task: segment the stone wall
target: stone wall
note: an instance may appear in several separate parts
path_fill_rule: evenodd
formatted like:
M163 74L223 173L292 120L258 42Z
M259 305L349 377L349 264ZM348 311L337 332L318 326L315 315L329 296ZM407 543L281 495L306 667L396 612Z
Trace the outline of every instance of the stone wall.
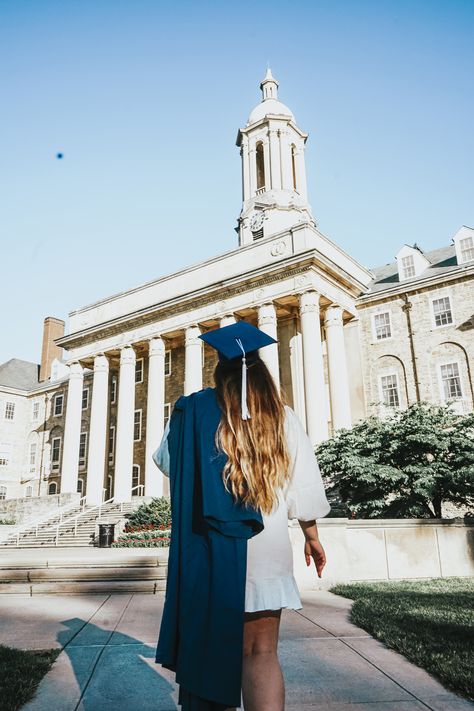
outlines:
M6 518L13 519L19 524L24 523L51 512L58 508L76 500L79 501L80 494L59 494L37 497L33 497L10 499L0 501L0 519Z
M474 519L347 519L325 518L318 521L318 531L327 556L327 563L322 573L322 578L318 578L314 565L307 567L304 556L304 537L297 520L290 522L290 536L293 548L294 573L300 589L325 589L338 582L360 581L405 580L421 578L459 576L474 576Z

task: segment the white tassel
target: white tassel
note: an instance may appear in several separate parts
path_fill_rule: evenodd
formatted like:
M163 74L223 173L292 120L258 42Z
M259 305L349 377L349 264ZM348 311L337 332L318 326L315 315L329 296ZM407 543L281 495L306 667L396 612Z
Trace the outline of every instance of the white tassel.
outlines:
M250 415L247 404L247 371L246 356L245 351L242 344L241 339L236 339L237 343L241 349L243 354L242 357L242 370L241 393L241 415L243 420L247 420L250 419Z

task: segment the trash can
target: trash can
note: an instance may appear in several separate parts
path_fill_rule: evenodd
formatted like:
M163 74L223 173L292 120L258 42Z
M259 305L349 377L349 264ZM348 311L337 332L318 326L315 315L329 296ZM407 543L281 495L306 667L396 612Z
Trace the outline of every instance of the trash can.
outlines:
M115 523L99 523L99 547L110 547L114 539L114 533Z

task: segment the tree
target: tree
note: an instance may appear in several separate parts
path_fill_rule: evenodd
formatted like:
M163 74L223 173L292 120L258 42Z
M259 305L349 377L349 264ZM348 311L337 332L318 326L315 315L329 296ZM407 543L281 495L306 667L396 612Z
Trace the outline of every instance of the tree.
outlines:
M321 469L326 480L328 497L338 496L350 513L358 517L379 518L437 518L442 516L442 504L447 502L472 507L474 503L474 413L459 416L450 406L439 406L423 402L411 405L408 409L394 412L390 417L382 420L372 416L348 429L339 430L333 438L320 444L316 452Z

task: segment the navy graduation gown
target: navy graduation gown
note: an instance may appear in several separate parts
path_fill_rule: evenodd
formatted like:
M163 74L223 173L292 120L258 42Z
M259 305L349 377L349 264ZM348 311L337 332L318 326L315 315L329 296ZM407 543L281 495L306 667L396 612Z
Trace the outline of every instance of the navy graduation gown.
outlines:
M230 493L226 491L221 476L227 456L215 447L215 436L221 415L214 388L207 388L199 392L178 398L171 417L168 443L170 458L170 484L172 527L165 601L155 660L176 673L176 680L180 687L179 701L184 711L215 711L240 705L247 554L247 540L264 529L260 511L235 501Z

